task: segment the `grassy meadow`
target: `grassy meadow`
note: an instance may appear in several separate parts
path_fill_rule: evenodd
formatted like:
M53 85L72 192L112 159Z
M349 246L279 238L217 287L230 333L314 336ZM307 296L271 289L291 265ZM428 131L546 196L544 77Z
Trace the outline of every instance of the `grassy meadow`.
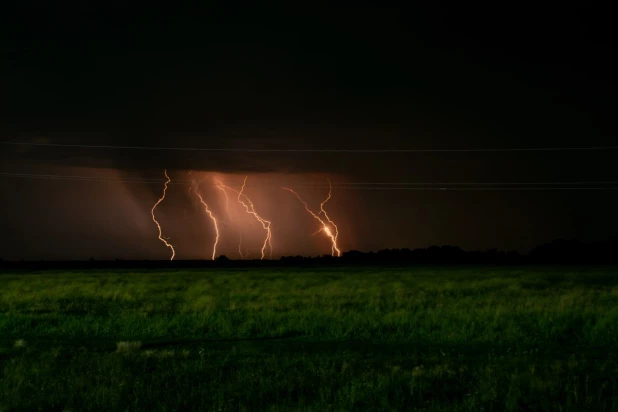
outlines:
M226 269L171 271L116 271L0 273L0 412L19 410L64 411L104 410L321 411L382 410L469 411L514 410L618 410L618 268L502 267L427 267L403 268Z

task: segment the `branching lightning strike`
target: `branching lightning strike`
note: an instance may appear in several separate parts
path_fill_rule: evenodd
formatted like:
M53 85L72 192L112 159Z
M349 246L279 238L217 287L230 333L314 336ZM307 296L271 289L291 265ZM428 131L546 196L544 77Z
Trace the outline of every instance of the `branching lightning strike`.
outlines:
M213 247L212 256L212 260L215 260L216 254L216 250L219 239L219 234L218 221L214 216L207 203L203 199L201 195L198 191L199 185L194 185L194 191L203 206L205 211L213 222L215 230L215 241Z
M251 200L245 195L243 193L246 183L247 177L245 177L242 188L238 194L238 200L244 207L248 214L252 214L261 224L264 229L267 233L261 250L261 260L263 260L265 256L265 251L267 243L269 245L270 253L270 257L272 260L272 248L271 239L272 235L270 225L271 227L271 222L262 218L262 217L258 215ZM248 205L241 200L241 195L248 201Z
M330 224L334 229L333 241L332 246L332 255L337 254L337 256L341 256L341 251L337 248L338 232L338 228L336 224L331 220L324 208L324 205L331 199L332 189L332 185L330 179L327 179L329 186L329 190L327 198L320 204L320 208L321 212Z
M237 199L240 204L244 207L247 213L253 215L256 219L262 226L266 232L266 236L264 240L263 245L261 249L261 260L265 259L265 251L268 244L269 248L269 257L272 258L272 245L271 241L272 237L271 226L271 222L267 220L262 218L255 210L254 205L250 199L247 195L243 193L246 183L247 177L245 177L240 192L230 187L225 185L221 181L217 181L219 186L237 193ZM247 203L243 202L243 196ZM239 246L239 253L240 251L240 244Z
M168 184L171 180L167 174L166 170L163 171L167 180L164 185L163 194L161 198L157 201L151 210L151 214L152 218L158 229L159 234L158 235L159 240L163 242L165 246L171 249L172 253L170 260L173 260L175 256L175 250L173 246L162 236L162 231L161 227L159 223L156 219L154 213L155 209L165 198Z
M291 189L286 187L282 187L281 189L288 191L294 194L298 199L304 206L306 211L318 221L322 226L318 231L313 234L314 235L322 231L328 236L331 241L331 252L332 256L341 256L341 252L337 245L338 233L338 228L334 223L328 216L324 209L324 205L331 197L332 187L329 191L329 195L320 205L320 212L317 214L312 211L308 206L306 202L300 197L298 193ZM323 214L328 222L327 224L324 220L319 217L319 214ZM335 234L328 225L328 223L334 227ZM330 185L330 179L329 182Z

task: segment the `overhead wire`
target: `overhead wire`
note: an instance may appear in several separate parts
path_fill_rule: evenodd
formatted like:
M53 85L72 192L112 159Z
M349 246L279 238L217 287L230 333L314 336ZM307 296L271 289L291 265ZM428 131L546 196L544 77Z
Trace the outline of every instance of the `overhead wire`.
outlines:
M475 191L556 190L613 190L618 189L618 181L604 181L592 182L588 181L582 182L571 181L569 182L439 182L341 182L332 184L333 188L348 190L398 190L459 191ZM22 173L0 172L0 177L33 179L40 180L53 180L87 182L159 184L165 180L149 178L90 176L45 174ZM300 187L320 189L328 186L307 182L296 185ZM175 180L169 184L190 184L193 180ZM267 184L248 186L249 187L267 187ZM271 187L280 187L271 183ZM211 185L216 188L216 183Z
M273 153L279 152L286 153L292 153L296 152L301 153L416 153L465 152L536 152L559 151L591 151L618 150L618 146L592 146L570 147L504 148L475 148L441 149L436 148L430 149L393 148L383 149L361 149L339 148L325 148L321 149L311 148L228 148L202 147L168 147L146 146L102 145L71 144L32 142L0 141L2 145L47 147L70 148L99 149L132 150L144 150L185 151L226 152Z

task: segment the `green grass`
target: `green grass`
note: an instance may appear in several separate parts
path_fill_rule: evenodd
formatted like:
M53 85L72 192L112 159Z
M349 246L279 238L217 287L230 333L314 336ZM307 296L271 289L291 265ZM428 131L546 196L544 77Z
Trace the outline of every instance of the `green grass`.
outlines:
M365 268L296 270L288 269L173 271L162 272L0 273L0 411L19 410L316 410L574 410L618 410L618 268L448 268L420 267L416 268Z

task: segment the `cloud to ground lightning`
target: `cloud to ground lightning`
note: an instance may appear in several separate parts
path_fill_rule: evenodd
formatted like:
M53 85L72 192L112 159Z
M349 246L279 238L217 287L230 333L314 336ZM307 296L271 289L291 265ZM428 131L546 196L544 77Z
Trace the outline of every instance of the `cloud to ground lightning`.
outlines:
M339 234L337 225L331 220L324 208L324 205L331 199L332 189L332 185L330 179L327 179L329 184L329 190L327 198L320 204L320 210L329 223L334 229L334 233L332 236L333 241L332 244L332 255L338 254L336 255L341 257L341 252L337 245L338 236Z
M316 220L321 224L321 228L312 235L314 235L322 231L327 235L331 242L331 252L332 256L341 256L341 252L337 245L338 233L338 228L328 216L324 209L324 205L331 197L332 187L329 180L329 193L327 198L320 205L320 210L319 214L314 213L296 191L286 187L282 187L283 190L288 191L295 195L304 206L306 211ZM328 222L328 224L322 219L318 215L323 214ZM334 228L334 234L329 225L329 224Z
M266 233L261 250L261 261L265 258L266 247L269 246L269 257L272 258L272 245L271 238L272 240L271 222L261 217L255 210L254 205L248 196L243 193L246 185L247 177L245 177L240 192L230 187L225 185L220 180L216 184L225 189L230 190L236 193L238 202L242 205L247 213L254 216L254 217L262 226ZM242 236L239 243L239 252L242 258L244 258L241 248ZM242 200L244 197L245 201Z
M208 205L204 200L202 196L199 192L199 185L194 182L192 186L196 195L203 206L205 211L211 220L212 220L215 231L215 240L213 245L212 254L212 260L215 260L216 254L217 245L219 241L219 235L220 237L219 231L218 222L210 209Z
M243 260L245 259L245 255L242 250L242 232L240 232L239 236L238 251L241 258Z
M167 174L166 170L163 171L167 180L164 184L164 187L162 196L155 204L151 210L151 214L152 218L158 229L158 236L159 240L163 242L165 246L171 249L172 253L170 260L173 260L175 256L175 250L173 246L167 241L165 237L162 236L162 230L160 225L158 221L156 220L154 212L156 207L165 199L168 185L171 180Z

